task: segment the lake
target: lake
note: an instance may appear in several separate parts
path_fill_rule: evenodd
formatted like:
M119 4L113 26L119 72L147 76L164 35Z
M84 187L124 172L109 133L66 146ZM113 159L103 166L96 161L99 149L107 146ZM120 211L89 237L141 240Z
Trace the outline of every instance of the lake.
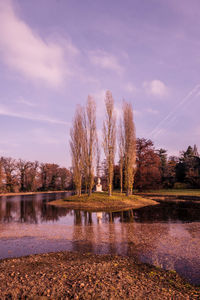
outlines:
M49 194L41 194L17 196L7 196L0 197L0 258L17 257L32 254L66 250L69 251L90 252L98 254L115 254L127 256L133 256L140 261L171 270L175 270L193 284L200 284L200 203L196 202L162 203L156 206L145 207L140 209L109 213L105 212L93 213L86 211L74 210L53 206L48 204L49 201L66 197L67 193L53 193Z

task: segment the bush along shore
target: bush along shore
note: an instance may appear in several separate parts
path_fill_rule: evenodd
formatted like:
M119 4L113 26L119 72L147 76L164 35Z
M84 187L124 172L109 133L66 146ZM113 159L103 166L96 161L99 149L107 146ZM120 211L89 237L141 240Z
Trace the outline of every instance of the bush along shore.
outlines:
M92 211L115 211L140 208L146 206L159 204L157 202L150 199L145 198L138 195L133 195L127 196L118 192L114 192L111 197L105 192L95 192L90 196L84 194L79 197L77 195L69 196L66 199L53 201L48 204L52 205L61 206L73 209L84 209Z
M165 271L149 265L138 263L132 258L109 255L94 255L89 253L83 254L75 252L61 252L36 255L25 257L1 260L0 263L0 291L1 299L38 299L37 297L43 297L39 299L139 299L200 299L200 288L191 285L179 277L177 273L173 271Z

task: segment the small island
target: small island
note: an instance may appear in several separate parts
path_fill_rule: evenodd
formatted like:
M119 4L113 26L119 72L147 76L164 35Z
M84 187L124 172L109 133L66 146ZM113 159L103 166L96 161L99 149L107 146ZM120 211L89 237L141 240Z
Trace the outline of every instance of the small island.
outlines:
M142 207L151 205L155 205L159 204L156 201L142 197L138 195L131 195L127 197L124 193L113 192L112 196L108 196L107 192L95 192L90 196L84 194L78 197L77 195L70 196L65 199L53 201L48 204L65 207L72 209L79 209L83 210L85 209L89 211L116 211L141 208Z

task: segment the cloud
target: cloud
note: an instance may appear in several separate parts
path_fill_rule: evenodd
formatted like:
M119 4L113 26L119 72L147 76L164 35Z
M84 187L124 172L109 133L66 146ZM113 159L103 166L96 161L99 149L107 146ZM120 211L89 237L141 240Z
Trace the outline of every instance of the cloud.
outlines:
M106 69L117 72L119 74L124 71L123 70L122 66L119 63L116 57L113 55L104 51L98 50L96 51L90 51L89 54L89 58L91 62L91 63L104 69Z
M145 81L143 84L143 86L147 93L157 97L163 97L167 95L168 93L168 89L167 87L162 81L158 80L154 80L149 82Z
M59 86L63 83L66 73L70 73L70 69L66 72L65 56L64 58L65 50L69 55L74 55L78 53L78 50L74 47L70 41L64 40L60 41L60 43L50 40L44 40L23 21L16 14L12 6L12 2L8 0L9 1L0 0L0 18L1 22L0 31L0 56L4 63L8 65L12 69L14 69L27 78L44 82L51 86L55 87Z
M0 106L0 115L4 116L20 118L21 119L25 119L35 121L45 122L53 124L61 124L69 126L70 124L71 123L67 122L53 118L48 116L35 114L24 112L15 112L4 106Z
M132 93L135 94L137 90L137 88L130 82L128 82L128 83L124 85L124 90L132 94Z

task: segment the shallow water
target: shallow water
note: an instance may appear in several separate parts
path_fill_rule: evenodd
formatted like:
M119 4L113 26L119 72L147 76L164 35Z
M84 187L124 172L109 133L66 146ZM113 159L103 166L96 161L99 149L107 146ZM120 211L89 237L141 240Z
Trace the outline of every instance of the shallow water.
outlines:
M0 258L19 256L31 254L65 250L84 252L118 254L122 255L133 256L140 260L166 269L175 270L191 282L195 284L200 284L200 204L196 203L161 204L156 206L147 207L135 210L111 213L93 213L85 211L81 211L52 206L47 204L51 200L67 197L65 193L58 193L56 194L41 194L24 196L6 197L0 198Z

